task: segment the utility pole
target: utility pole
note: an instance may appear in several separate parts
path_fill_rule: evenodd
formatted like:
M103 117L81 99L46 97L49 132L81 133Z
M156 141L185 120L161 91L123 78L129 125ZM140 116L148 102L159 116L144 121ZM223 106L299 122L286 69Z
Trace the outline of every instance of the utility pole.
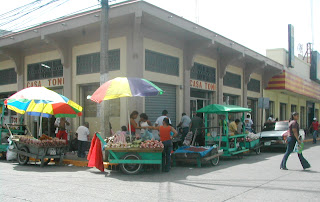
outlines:
M108 69L109 71L108 64L108 20L109 16L108 12L109 8L109 0L101 0L101 15L100 36L101 45L100 58L100 85L101 85L108 81ZM104 139L105 138L110 136L109 115L109 101L106 100L101 103L100 104L100 117L101 131L101 135Z

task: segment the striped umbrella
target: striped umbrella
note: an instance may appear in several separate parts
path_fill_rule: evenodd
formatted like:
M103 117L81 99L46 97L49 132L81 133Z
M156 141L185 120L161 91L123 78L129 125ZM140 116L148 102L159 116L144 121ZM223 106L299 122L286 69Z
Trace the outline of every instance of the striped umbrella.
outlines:
M141 78L132 78L122 77L118 77L108 81L99 87L93 94L90 99L95 102L100 103L104 100L107 100L114 99L122 97L147 96L154 96L163 94L163 90L151 82L145 79Z
M44 87L30 87L19 91L8 98L4 102L8 109L15 111L18 113L23 114L27 113L28 115L35 116L40 116L49 118L53 115L56 117L69 117L73 118L77 116L82 116L82 107L76 103L64 96L55 92Z
M140 78L139 78L118 77L108 81L99 87L93 94L90 98L91 100L95 102L100 103L104 100L108 100L113 99L124 97L131 97L138 96L142 97L149 96L154 96L163 94L164 91L154 84L146 79ZM128 110L129 128L131 128L129 113L129 111ZM131 138L131 130L129 130L130 134L130 140Z
M33 116L41 116L40 120L39 135L41 134L42 130L42 117L50 118L53 114L56 117L69 117L73 118L77 116L82 116L82 107L76 103L66 97L44 87L30 87L21 90L6 99L4 103L7 107L9 109L21 114L26 114Z

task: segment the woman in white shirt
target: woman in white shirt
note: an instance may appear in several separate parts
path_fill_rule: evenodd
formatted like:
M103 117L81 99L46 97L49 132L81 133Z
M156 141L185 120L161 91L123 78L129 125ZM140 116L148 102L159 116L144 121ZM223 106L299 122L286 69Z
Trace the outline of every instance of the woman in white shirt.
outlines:
M147 117L146 113L141 113L140 116L139 126L143 129L140 130L140 137L143 137L145 133L146 132L144 131L149 129L144 129L144 127L152 126L151 122L148 120L148 115Z

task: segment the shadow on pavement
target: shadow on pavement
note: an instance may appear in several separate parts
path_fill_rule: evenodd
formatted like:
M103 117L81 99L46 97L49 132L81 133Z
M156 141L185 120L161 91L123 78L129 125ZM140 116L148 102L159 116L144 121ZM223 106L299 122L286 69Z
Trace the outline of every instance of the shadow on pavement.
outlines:
M117 178L115 179L126 181L134 181L151 182L155 181L159 182L163 182L168 181L168 176L170 176L169 181L173 182L174 181L184 180L188 177L193 176L199 176L207 173L214 172L235 166L243 164L251 164L266 160L275 155L272 153L257 155L254 152L247 154L246 153L242 159L238 159L237 157L224 158L220 160L219 164L216 166L212 166L209 162L203 163L201 168L197 168L196 163L192 164L177 164L177 166L172 168L169 172L160 172L158 166L158 169L144 169L140 174L136 175L127 175L123 173L119 170L107 170L106 177ZM166 176L165 179L162 177Z
M17 171L32 172L73 172L82 171L90 169L91 168L85 167L80 167L64 165L57 165L53 163L49 163L49 164L43 167L40 167L40 163L35 164L34 162L26 165L20 165L19 163L15 162L8 162L6 163L10 163L15 166L14 167L13 169Z

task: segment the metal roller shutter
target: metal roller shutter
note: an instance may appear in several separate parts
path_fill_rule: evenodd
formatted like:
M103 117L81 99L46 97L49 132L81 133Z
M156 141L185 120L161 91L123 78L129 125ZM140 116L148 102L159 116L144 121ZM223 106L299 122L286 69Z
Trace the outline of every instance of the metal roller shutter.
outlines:
M155 96L145 97L145 112L148 116L149 120L154 124L154 123L159 116L161 116L163 110L167 110L168 112L168 116L171 120L172 124L172 126L176 127L176 86L172 85L165 84L153 82L158 86L164 91L163 95Z

